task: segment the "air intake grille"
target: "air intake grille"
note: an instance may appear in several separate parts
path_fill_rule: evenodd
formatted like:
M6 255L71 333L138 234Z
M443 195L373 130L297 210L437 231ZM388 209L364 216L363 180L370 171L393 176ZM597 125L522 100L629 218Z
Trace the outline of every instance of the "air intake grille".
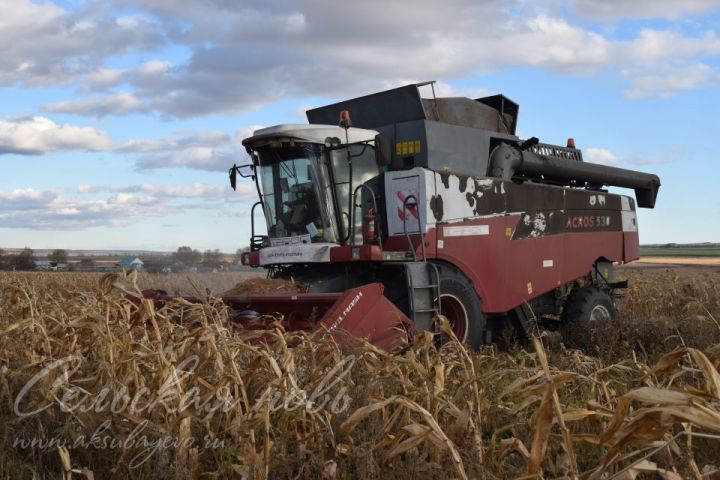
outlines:
M583 162L581 150L572 148L563 147L555 145L540 143L533 145L530 149L531 152L541 156L552 157L574 160L581 162Z

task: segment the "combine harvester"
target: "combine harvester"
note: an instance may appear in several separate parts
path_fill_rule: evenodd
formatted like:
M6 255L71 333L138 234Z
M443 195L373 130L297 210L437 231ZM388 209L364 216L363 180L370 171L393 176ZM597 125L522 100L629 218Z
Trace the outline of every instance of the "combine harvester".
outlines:
M263 208L268 235L257 235L252 223L251 251L241 257L245 265L267 268L270 278L290 279L309 286L307 293L275 295L228 296L223 298L243 323L265 314L282 313L288 330L344 330L388 350L405 343L413 332L439 330L432 320L439 314L446 316L456 337L474 347L487 343L510 322L523 335L533 334L539 320L583 327L615 319L614 297L627 283L613 281L613 264L633 261L640 257L636 206L653 209L660 184L656 175L584 162L572 139L563 147L515 136L519 105L501 95L478 98L436 98L422 99L418 89L431 83L409 85L307 111L309 125L282 125L261 129L243 141L253 163L230 169L231 186L236 187L237 174L255 181L260 200L253 206ZM607 192L607 186L635 189L635 198Z

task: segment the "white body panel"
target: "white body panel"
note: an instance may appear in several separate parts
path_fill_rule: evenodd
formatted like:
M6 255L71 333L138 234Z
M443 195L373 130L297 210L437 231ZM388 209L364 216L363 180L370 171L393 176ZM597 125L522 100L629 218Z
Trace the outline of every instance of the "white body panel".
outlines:
M442 223L448 223L459 222L469 218L478 218L467 199L468 194L480 197L487 191L493 189L500 189L497 193L504 194L502 183L494 185L492 179L480 178L468 181L464 189L460 189L460 179L457 175L451 174L444 176L436 172L419 167L410 170L386 172L385 178L386 206L389 234L391 236L403 235L404 231L402 210L404 199L411 194L417 198L419 205L419 219L422 225L423 232L436 225L436 220L432 210L432 203L436 197L442 197ZM418 231L418 218L410 214L407 223L407 232L414 232ZM454 232L451 228L450 235L469 235L463 231ZM486 231L472 231L472 235L487 235ZM503 216L506 212L497 212L490 216Z
M622 223L622 232L638 232L638 225L636 212L631 209L629 197L621 196L621 201L622 209L621 213Z
M417 200L417 209L407 208L407 233L420 231L427 232L428 228L435 223L431 216L429 203L431 198L435 193L435 185L434 172L421 168L415 168L410 170L386 172L385 178L386 208L389 236L403 235L405 228L403 218L403 202L409 195L413 195Z
M266 247L261 249L259 259L260 265L300 263L330 262L330 249L337 244L327 243L303 244L297 244Z
M454 222L479 216L474 213L474 208L467 200L467 195L474 195L478 197L482 197L484 192L496 188L502 190L496 193L504 193L502 184L493 187L493 179L487 178L479 178L474 181L467 179L465 189L460 190L460 180L459 176L452 174L448 175L446 181L449 187L446 187L441 175L435 172L436 187L437 191L436 194L442 196L443 200L443 222ZM494 216L503 215L505 212L499 212L492 215ZM478 190L477 195L475 195L476 189Z

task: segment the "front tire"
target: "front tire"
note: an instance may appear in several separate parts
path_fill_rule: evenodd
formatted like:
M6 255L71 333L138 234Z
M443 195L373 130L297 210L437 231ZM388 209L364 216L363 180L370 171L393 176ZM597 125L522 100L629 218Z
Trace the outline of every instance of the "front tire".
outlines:
M440 277L440 305L442 314L447 318L455 335L461 342L465 342L474 348L478 348L484 344L486 321L481 309L481 302L471 282L459 271L449 266L438 265Z

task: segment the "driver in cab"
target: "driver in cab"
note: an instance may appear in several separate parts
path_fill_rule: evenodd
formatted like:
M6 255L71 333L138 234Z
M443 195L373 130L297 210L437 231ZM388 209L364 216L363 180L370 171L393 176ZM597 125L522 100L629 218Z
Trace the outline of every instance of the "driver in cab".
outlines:
M287 231L293 233L308 233L308 225L314 222L319 214L315 195L310 185L300 185L296 193L296 199L284 201L283 205L287 206L288 210L283 213L281 219L284 226Z

